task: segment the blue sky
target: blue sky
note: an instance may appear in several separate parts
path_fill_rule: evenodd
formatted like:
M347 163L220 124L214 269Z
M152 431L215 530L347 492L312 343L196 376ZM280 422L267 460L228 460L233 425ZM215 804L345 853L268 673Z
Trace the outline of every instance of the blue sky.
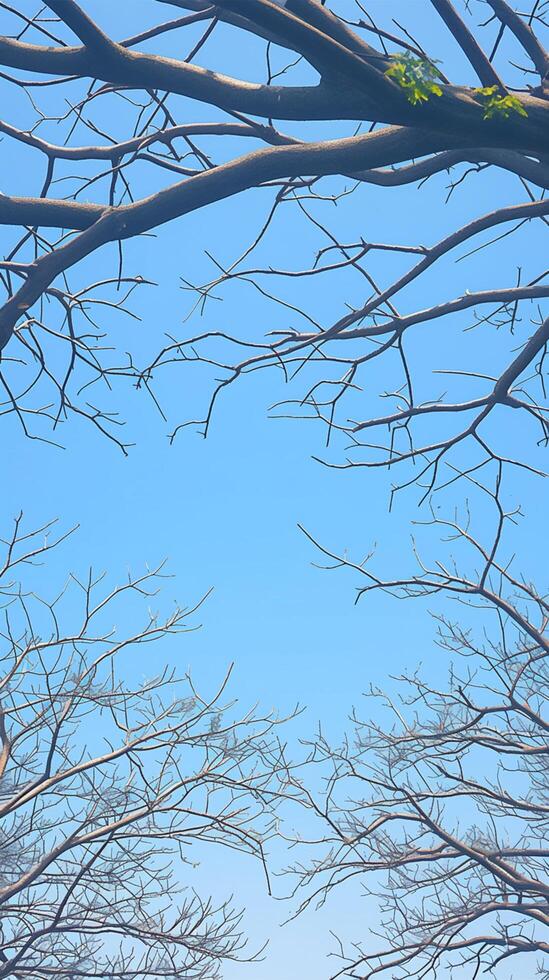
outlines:
M257 702L285 713L298 703L308 708L288 730L289 742L311 732L319 718L336 739L346 729L349 711L370 684L392 683L387 677L421 661L433 672L447 668L432 641L433 625L423 604L397 604L381 595L355 608L353 575L321 572L310 564L319 557L296 527L300 521L326 545L359 557L378 542L378 566L387 571L409 560L410 521L418 517L416 494L402 495L388 513L388 474L326 470L310 458L323 450L323 433L316 424L270 420L266 408L285 395L278 375L263 372L232 388L221 401L207 441L187 429L171 445L167 437L172 424L203 410L208 391L206 373L190 366L169 371L157 386L171 417L166 425L143 394L121 389L115 396L134 446L127 458L85 426L73 422L60 432L64 450L25 440L13 421L3 420L3 524L22 508L30 525L58 516L63 528L78 522L81 530L52 558L50 573L53 592L69 569L105 568L114 581L166 556L173 578L166 583L165 600L192 603L213 585L214 592L200 613L204 628L154 653L191 670L198 684L211 687L234 660L233 691L244 704ZM160 228L156 237L128 244L125 267L156 279L157 287L143 288L133 302L140 325L107 317L110 336L140 353L156 349L160 333L190 334L207 325L259 337L282 317L249 288L235 286L225 291L223 303L210 304L203 320L184 324L190 296L181 289L181 277L198 282L213 274L205 248L227 261L234 257L267 212L271 194L259 190ZM225 977L325 977L331 928L353 937L375 918L375 910L350 892L335 898L328 908L279 931L278 924L289 910L266 898L260 868L220 852L207 855L197 879L255 910L245 920L255 941L274 935L263 964L226 970ZM490 172L469 180L444 206L447 175L436 177L420 190L366 187L336 213L327 203L323 212L335 221L343 237L431 244L461 221L502 204L526 200L519 181ZM508 284L528 256L532 276L543 268L547 228L527 228L471 261L443 263L426 282L408 289L405 302L410 310L471 289ZM431 356L497 368L520 341L478 329L462 354L463 317L420 330L413 356L421 379ZM443 59L446 73L469 83L469 71L442 30L433 37L427 0L389 3L371 3L387 23L413 11L413 31ZM533 517L546 498L539 482L510 477L509 500L521 500L529 518L515 535L523 565L533 575L543 567L538 526ZM199 62L246 78L263 77L263 59L251 42L239 51L236 35L222 28L209 42ZM95 0L85 5L104 27L120 37L150 23L152 3L141 0L116 4ZM342 279L326 277L300 288L309 308L328 320L361 296L357 283L349 295ZM276 224L269 248L289 267L300 267L312 246L301 223L292 214ZM30 153L14 150L12 171L2 176L5 193L37 193L41 177ZM113 275L117 255L105 248L87 263L83 279ZM14 123L27 112L20 95L11 90L4 116ZM521 437L515 412L504 421L506 440L517 446ZM153 190L157 176L144 169L139 191ZM286 125L285 130L313 136L312 128ZM203 106L201 119L211 118L213 111ZM390 268L379 263L381 278Z

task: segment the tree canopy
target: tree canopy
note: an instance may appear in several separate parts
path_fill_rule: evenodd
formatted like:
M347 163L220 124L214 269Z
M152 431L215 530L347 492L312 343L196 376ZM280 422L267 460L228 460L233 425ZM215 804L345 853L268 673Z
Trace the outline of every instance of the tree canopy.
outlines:
M60 23L11 11L12 36L4 36L0 46L4 83L26 92L37 110L26 128L2 121L4 140L23 145L45 174L40 194L0 197L0 221L17 231L3 267L4 302L0 321L6 411L15 411L26 427L35 413L47 413L55 424L72 413L86 416L116 439L107 412L79 395L125 378L151 391L164 365L194 357L224 368L221 388L250 371L272 366L290 373L313 362L313 382L298 399L359 446L371 430L390 429L389 445L372 464L427 458L431 476L448 450L470 438L482 446L490 415L499 407L519 409L545 433L545 414L535 390L523 388L543 353L549 329L543 316L514 353L502 344L497 373L473 386L464 380L455 400L443 401L435 394L417 398L407 354L419 329L466 310L478 323L512 327L521 309L533 309L547 294L545 271L538 261L511 280L471 290L401 313L395 306L413 283L429 281L427 272L460 245L472 249L534 220L547 221L548 149L547 55L535 30L545 28L539 6L524 18L503 0L483 4L488 22L478 29L447 0L432 3L432 29L448 29L461 55L461 74L476 76L473 83L447 79L433 52L410 40L410 32L390 35L356 9L358 20L342 18L314 0L237 0L170 4L192 11L127 39L110 38L82 7L70 0L46 5ZM239 260L220 269L214 281L196 287L199 304L234 278L277 283L290 279L328 276L341 269L362 278L363 298L332 321L321 321L298 292L275 339L233 335L223 328L162 342L149 364L135 364L130 353L116 361L105 356L103 336L90 335L88 317L104 303L123 304L120 287L140 284L145 278L137 269L111 276L112 259L101 259L107 273L101 283L81 281L71 289L68 278L93 253L110 243L121 251L124 243L178 218L184 237L185 215L260 186L274 199L263 226ZM311 223L320 220L306 210L323 194L321 177L338 176L344 183L328 192L348 207L373 184L389 188L421 182L444 170L456 175L456 182L488 166L514 175L523 200L514 193L495 210L479 213L436 243L410 242L341 242L329 227L317 228L321 241L314 262L306 259L302 270L247 265L282 204L294 203ZM219 74L208 59L208 40L216 29L243 33L289 55L290 64L253 83ZM388 412L367 414L350 424L340 410L363 376L379 375L378 362L396 354L401 363L395 407ZM148 51L167 37L182 46L189 31L189 55L183 60ZM401 436L420 431L427 416L441 437L400 448ZM77 189L62 198L55 196L56 179L70 173ZM315 134L315 125L333 124L327 138ZM54 121L61 140L45 138ZM377 268L379 254L386 260L381 284ZM211 118L197 123L205 108ZM20 358L29 363L21 376ZM279 128L291 123L291 135Z
M363 560L303 528L320 562L358 578L357 595L435 601L439 645L450 657L447 683L410 668L390 690L370 690L386 714L352 716L353 732L338 746L319 729L295 764L276 736L274 716L221 709L219 693L205 700L193 689L167 702L164 674L135 688L111 669L121 650L179 630L188 613L180 610L116 641L97 623L120 597L147 597L157 571L93 600L100 581L69 579L85 605L76 627L64 625L65 600L47 598L10 576L50 551L17 521L1 574L6 701L0 720L4 860L0 899L7 913L0 976L49 976L211 976L242 952L239 913L201 897L179 903L175 921L162 897L176 884L157 861L177 862L180 847L217 841L264 859L263 843L276 831L299 855L290 869L294 912L317 907L359 879L381 908L380 936L339 937L337 977L435 977L441 969L472 976L535 960L548 978L547 601L543 585L531 583L524 553L514 562L513 536L526 486L543 481L549 427L547 394L549 169L549 5L538 0L522 11L506 0L426 0L421 6L351 0L147 0L148 25L127 37L113 35L107 10L89 0L0 5L0 82L4 95L0 132L8 167L0 203L5 255L0 264L0 415L28 438L61 444L70 424L92 441L97 433L127 456L143 422L134 398L149 400L173 444L188 426L207 437L229 398L257 399L263 380L275 417L313 421L313 458L329 467L362 474L366 501L380 472L389 498L410 487L415 519L438 537L429 554L413 544L415 566L388 573L372 550ZM107 718L108 753L76 738L87 716ZM186 305L183 325L162 291L166 274L176 268ZM156 306L136 332L142 294L158 281ZM296 835L274 818L295 811ZM347 506L343 475L334 508ZM388 633L401 646L397 615Z

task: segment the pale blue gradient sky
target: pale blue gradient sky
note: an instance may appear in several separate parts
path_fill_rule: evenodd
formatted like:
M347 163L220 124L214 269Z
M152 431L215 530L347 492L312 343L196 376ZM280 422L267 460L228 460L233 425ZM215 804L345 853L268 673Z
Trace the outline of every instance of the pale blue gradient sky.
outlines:
M232 690L245 705L256 701L285 713L298 702L308 708L288 730L289 742L312 731L318 719L337 738L345 730L347 715L362 691L423 660L430 672L444 672L446 665L432 641L433 627L424 605L396 603L381 595L355 608L352 575L323 573L310 565L317 555L296 528L299 521L328 546L360 556L379 542L378 566L388 572L409 557L410 521L418 516L416 494L403 495L388 514L388 474L328 471L310 458L323 450L323 433L317 425L268 420L267 406L285 395L278 375L261 373L232 388L222 400L206 442L188 429L169 445L169 429L142 393L119 391L116 402L128 421L129 440L137 443L128 458L76 421L62 429L63 450L24 440L13 419L2 422L5 467L2 494L3 524L22 508L30 525L58 516L63 527L79 522L82 528L52 559L52 591L69 569L106 568L114 580L167 556L173 578L166 583L165 598L191 603L213 585L215 591L201 611L203 630L156 649L154 655L191 668L197 683L213 687L230 662L235 662ZM215 244L215 254L227 262L237 255L267 211L273 192L255 191L159 229L157 236L128 244L125 269L150 275L159 286L142 290L132 304L143 320L139 326L105 318L122 350L129 342L137 354L156 349L159 333L195 332L204 325L261 337L274 315L254 290L236 286L225 292L224 304L211 304L203 321L182 326L190 298L180 287L180 276L195 282L213 273L203 250ZM353 940L375 921L375 909L349 891L334 897L326 908L281 930L277 926L289 910L266 897L260 868L245 860L219 851L206 853L195 881L250 907L245 923L256 943L273 936L263 964L226 969L225 977L321 978L329 974L330 928ZM350 206L331 216L345 240L368 239L431 244L461 221L506 202L522 202L526 195L519 181L490 172L471 179L444 205L447 175L437 176L420 190L363 188ZM409 310L473 289L509 284L530 249L532 275L543 268L547 228L529 228L458 266L452 258L405 294ZM447 74L470 82L469 70L442 29L430 38L427 27L428 0L375 0L380 21L405 20L428 48L443 57ZM143 0L90 0L84 6L118 38L170 13L170 8ZM263 61L252 41L239 51L237 34L220 28L197 61L246 78L263 77ZM207 398L204 373L191 366L168 372L158 388L174 422L201 412ZM461 355L456 348L467 318L420 328L413 357L419 374L434 347L447 355L447 366ZM340 295L336 276L300 286L310 308L327 320L362 295ZM308 233L290 216L275 227L273 245L287 267L303 265ZM43 174L35 170L33 154L13 149L13 169L1 178L4 193L37 193ZM488 328L475 334L475 359L496 369L520 338L502 343ZM516 533L528 574L544 567L537 547L539 530L531 519ZM509 499L522 499L527 514L534 515L545 498L538 482L510 479ZM89 260L81 277L89 279L114 274L115 249L104 249ZM11 90L3 112L8 121L18 122L26 112L22 96ZM511 445L520 439L516 413L505 418L505 436ZM159 177L143 167L141 193L152 190ZM155 47L176 54L169 39ZM307 127L284 125L286 131L306 132ZM211 118L214 111L204 106L200 118ZM352 124L337 130L352 133Z

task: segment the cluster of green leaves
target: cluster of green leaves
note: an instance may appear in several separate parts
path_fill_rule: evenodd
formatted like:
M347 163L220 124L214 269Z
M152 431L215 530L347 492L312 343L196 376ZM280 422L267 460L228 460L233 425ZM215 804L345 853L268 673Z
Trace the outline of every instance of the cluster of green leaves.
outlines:
M384 73L396 82L405 92L408 101L414 106L428 101L431 96L442 96L442 89L439 83L441 76L434 63L427 59L414 57L409 51L392 57L390 66ZM483 104L485 120L500 118L508 119L514 112L526 118L527 112L517 97L506 92L496 85L475 89Z
M428 101L431 96L442 96L442 90L438 82L441 76L438 70L432 62L426 59L414 57L409 51L404 54L392 57L392 64L384 74L393 79L405 92L408 100L413 106Z
M484 108L484 119L503 118L508 119L513 112L515 112L522 116L527 116L527 112L516 97L507 93L503 93L497 85L481 88L475 90L482 99Z

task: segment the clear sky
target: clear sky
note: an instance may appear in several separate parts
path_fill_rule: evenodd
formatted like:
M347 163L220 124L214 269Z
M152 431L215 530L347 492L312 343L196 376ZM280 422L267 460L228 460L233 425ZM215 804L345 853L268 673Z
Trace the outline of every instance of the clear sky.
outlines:
M433 625L423 604L397 604L381 595L355 608L352 575L321 572L310 564L318 557L296 526L300 521L327 546L360 557L378 542L378 567L387 571L410 561L410 521L417 517L417 493L403 494L390 514L387 506L392 474L330 471L310 458L323 450L323 433L316 424L269 420L267 407L285 395L279 374L262 372L235 386L222 398L207 441L188 428L170 445L167 435L175 423L203 412L209 390L207 373L191 365L166 372L156 386L171 417L165 424L144 394L120 387L114 398L134 445L127 458L83 424L73 421L59 432L64 450L25 440L13 419L2 420L4 475L2 482L3 529L22 508L30 525L58 516L63 528L78 522L81 529L50 562L53 591L69 569L105 568L114 581L166 556L173 578L166 582L165 600L192 603L213 585L214 593L200 612L203 629L155 651L154 655L190 668L198 684L212 688L229 663L235 661L232 690L244 705L256 702L288 713L298 702L308 709L287 730L290 744L312 731L318 718L335 739L345 730L350 709L371 684L393 684L389 677L421 661L433 672L447 669L432 641ZM180 280L203 281L214 273L205 248L225 262L235 257L266 214L273 192L255 191L161 228L155 237L129 243L125 267L153 278L159 285L141 289L132 302L142 321L125 323L114 315L104 318L113 342L140 355L157 348L161 334L190 335L205 326L258 337L284 319L250 285L225 289L223 301L207 306L204 319L183 323L191 304ZM261 965L226 969L225 977L320 978L328 975L329 928L353 938L375 921L375 910L351 891L335 896L327 908L280 930L278 924L290 910L265 896L261 872L255 865L219 851L207 854L195 882L250 907L245 922L255 942L274 937ZM342 238L431 244L461 221L506 202L519 203L527 198L519 181L491 173L473 176L444 204L448 176L439 174L420 190L365 187L334 214L333 204L318 205L318 213L336 222ZM547 228L526 227L494 248L456 265L452 256L427 281L405 293L409 310L473 289L509 284L524 263L534 276L546 263ZM491 329L478 330L461 354L461 331L470 322L465 318L422 328L414 355L420 375L433 350L450 360L473 357L475 364L499 366L521 337L500 339ZM427 0L376 0L371 5L385 24L405 17L427 48L443 59L446 73L468 83L469 71L442 30L430 37ZM237 33L221 28L208 43L197 62L249 79L263 77L264 65L259 47L247 42L240 51ZM527 517L517 536L523 566L534 575L542 566L539 525L532 519L545 499L540 483L510 478L509 499L522 499ZM158 6L147 0L87 0L85 7L118 38L158 19ZM304 303L328 322L350 303L361 301L360 283L346 294L337 275L299 284ZM273 228L270 249L288 267L300 268L314 248L291 209ZM30 153L13 149L12 170L1 177L4 193L37 193L43 176ZM116 250L103 249L88 264L84 279L114 274ZM2 114L16 124L28 110L12 88ZM511 445L521 439L513 413L505 418L505 434ZM153 189L157 175L143 169L141 194ZM313 136L313 128L284 125L285 130ZM156 47L176 54L169 39ZM202 119L212 118L213 110L202 107ZM182 107L190 119L197 107ZM352 123L336 130L352 133ZM381 278L390 267L379 265Z

